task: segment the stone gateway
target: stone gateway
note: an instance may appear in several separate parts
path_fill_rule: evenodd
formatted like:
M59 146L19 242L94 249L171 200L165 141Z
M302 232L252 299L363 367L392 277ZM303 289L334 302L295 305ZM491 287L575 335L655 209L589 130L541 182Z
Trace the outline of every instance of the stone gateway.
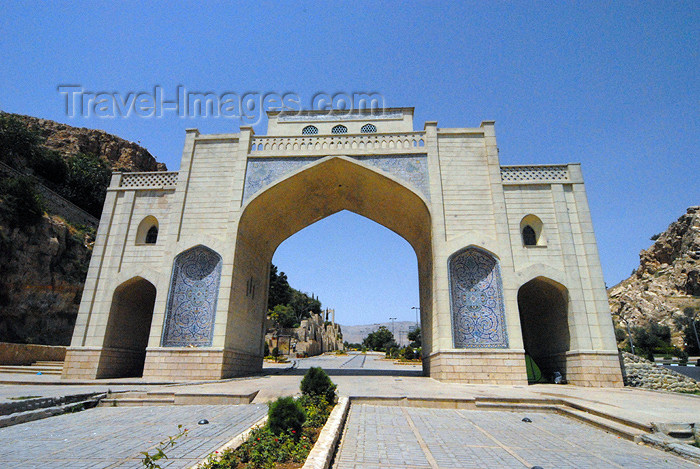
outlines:
M188 129L179 172L115 173L109 187L71 345L67 352L63 378L104 378L136 376L152 379L216 379L258 372L262 368L269 269L274 252L284 240L313 223L344 209L368 218L399 234L412 246L417 257L425 374L440 380L470 383L527 384L526 354L548 375L560 371L569 383L590 386L622 386L616 344L580 166L576 164L556 165L500 166L493 121L485 121L477 128L438 128L436 122L426 122L423 131L413 130L413 108L394 108L377 111L305 111L293 114L268 112L268 135L256 135L249 126L234 134L204 135Z

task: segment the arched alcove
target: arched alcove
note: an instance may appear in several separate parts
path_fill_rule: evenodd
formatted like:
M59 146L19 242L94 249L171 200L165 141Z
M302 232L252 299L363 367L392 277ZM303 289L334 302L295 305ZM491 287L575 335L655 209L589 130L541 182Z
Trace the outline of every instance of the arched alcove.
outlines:
M137 229L135 241L137 245L156 244L157 240L159 227L158 220L153 216L149 215L140 222Z
M113 293L104 339L104 344L97 372L97 378L134 377L142 375L156 296L156 287L148 281L140 277L135 277L118 286Z
M213 332L218 295L222 264L221 256L214 251L203 245L198 245L179 254L174 260L165 319L161 343L162 347L177 347L210 346L213 339Z
M568 317L569 304L568 291L564 286L546 277L537 277L521 286L518 292L518 305L525 351L540 368L544 377L550 379L556 370L566 377L566 352L570 350L570 335Z
M487 251L474 247L468 247L452 255L449 260L450 298L453 331L453 344L455 348L508 348L508 340L506 328L502 281L498 259Z
M520 227L521 239L523 246L546 246L546 240L543 231L543 224L540 218L532 214L524 216L520 223Z

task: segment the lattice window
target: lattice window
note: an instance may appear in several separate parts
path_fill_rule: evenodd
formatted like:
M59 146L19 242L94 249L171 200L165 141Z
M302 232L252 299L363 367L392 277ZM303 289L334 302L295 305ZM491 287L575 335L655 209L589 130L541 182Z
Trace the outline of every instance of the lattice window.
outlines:
M148 173L127 173L122 175L120 187L158 187L174 185L177 183L178 172L150 172Z
M361 132L364 133L376 133L377 131L377 129L375 125L371 124L367 123L369 124L366 124L361 127Z
M317 135L318 133L318 128L312 125L311 125L304 127L302 130L302 135Z
M343 125L336 125L331 129L332 134L346 134L347 132L347 127L346 127Z
M569 180L567 166L562 165L550 166L511 166L501 167L501 173L502 181L507 182L516 182L541 181L564 182Z

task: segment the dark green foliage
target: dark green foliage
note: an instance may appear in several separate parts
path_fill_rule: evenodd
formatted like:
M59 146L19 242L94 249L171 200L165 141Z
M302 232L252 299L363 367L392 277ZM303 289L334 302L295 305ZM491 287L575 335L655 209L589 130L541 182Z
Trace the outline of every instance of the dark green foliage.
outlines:
M323 396L327 402L331 404L335 402L335 392L337 387L326 373L321 367L311 367L306 373L303 379L302 379L300 388L303 395L308 396Z
M40 178L49 186L54 190L61 192L61 186L65 183L69 169L67 164L58 152L53 150L43 149L34 153L31 164L34 174Z
M297 437L301 436L301 430L306 418L305 414L300 404L292 397L282 397L270 404L268 412L268 425L270 429L275 435L279 435L283 433L291 433Z
M333 404L328 402L324 395L303 395L297 400L304 410L306 417L304 427L319 427L323 425L327 419L333 407Z
M371 333L363 339L363 346L367 347L368 349L376 351L383 351L385 352L392 348L397 347L393 334L384 326L380 326L378 330Z
M658 240L661 235L661 233L659 233L652 235L650 238L650 240L654 241Z
M403 349L402 355L403 353L403 358L407 360L412 360L417 357L415 357L415 352L413 348L409 345Z
M25 227L36 224L41 218L43 214L43 206L41 198L35 190L35 186L33 180L28 177L19 177L17 178L6 178L0 180L0 216L7 221L10 226L15 227Z
M68 164L68 174L62 194L74 203L98 218L101 214L106 194L106 189L109 184L111 176L111 172L105 161L96 156L87 154L77 154L69 159Z
M282 305L276 305L270 314L270 317L277 327L286 328L298 327L299 324L297 320L297 317L294 311L290 306Z
M278 306L291 308L291 310L284 310L281 320L281 327L295 327L304 319L310 317L311 313L316 314L321 314L321 302L316 298L293 288L289 285L285 272L278 272L278 267L271 263L270 272L270 283L268 293L268 311L274 312ZM291 319L292 314L295 319Z
M278 273L278 267L271 263L270 272L270 280L268 298L268 310L273 310L276 305L288 305L291 300L291 288L289 285L286 274L283 272Z
M410 331L409 332L407 337L411 342L410 341L410 346L414 348L418 348L422 346L422 342L421 329L420 327L416 327L416 328Z
M682 330L684 341L686 345L685 351L690 355L700 355L700 348L698 342L698 338L700 338L700 312L691 307L684 308L682 316L677 316L674 320L678 329Z
M21 168L29 165L31 161L40 150L39 146L42 140L38 133L29 129L23 121L14 116L5 114L0 114L0 159L7 164L16 168Z

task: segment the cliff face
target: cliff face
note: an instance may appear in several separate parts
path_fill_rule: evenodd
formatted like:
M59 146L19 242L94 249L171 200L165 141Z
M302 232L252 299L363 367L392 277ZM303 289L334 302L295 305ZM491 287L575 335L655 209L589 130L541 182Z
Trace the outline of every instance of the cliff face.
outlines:
M24 228L10 228L0 220L0 335L1 341L57 345L68 345L70 341L92 249L93 235L91 231L80 231L68 224L59 217L44 215L38 223Z
M54 213L45 213L34 223L21 227L8 216L11 198L7 193L0 193L0 341L54 345L69 345L94 242L94 230L72 224ZM136 144L98 130L77 128L47 120L24 116L13 116L43 137L40 145L58 151L65 160L78 153L89 153L108 161L111 170L130 171L147 171L166 170L165 165L157 162L149 152ZM0 186L3 178L13 178L11 173L0 173ZM44 209L50 211L51 204L44 203Z
M612 313L621 315L633 325L642 326L652 322L671 327L674 345L681 346L682 340L674 317L678 318L686 308L700 309L700 206L687 208L687 213L671 224L665 232L661 233L650 248L640 253L640 264L631 277L608 290L609 301Z
M147 150L137 144L99 130L74 127L49 120L29 116L13 115L25 123L29 129L36 131L45 139L44 146L58 151L67 157L80 153L87 153L98 155L107 160L113 171L167 171L166 164L158 162Z

